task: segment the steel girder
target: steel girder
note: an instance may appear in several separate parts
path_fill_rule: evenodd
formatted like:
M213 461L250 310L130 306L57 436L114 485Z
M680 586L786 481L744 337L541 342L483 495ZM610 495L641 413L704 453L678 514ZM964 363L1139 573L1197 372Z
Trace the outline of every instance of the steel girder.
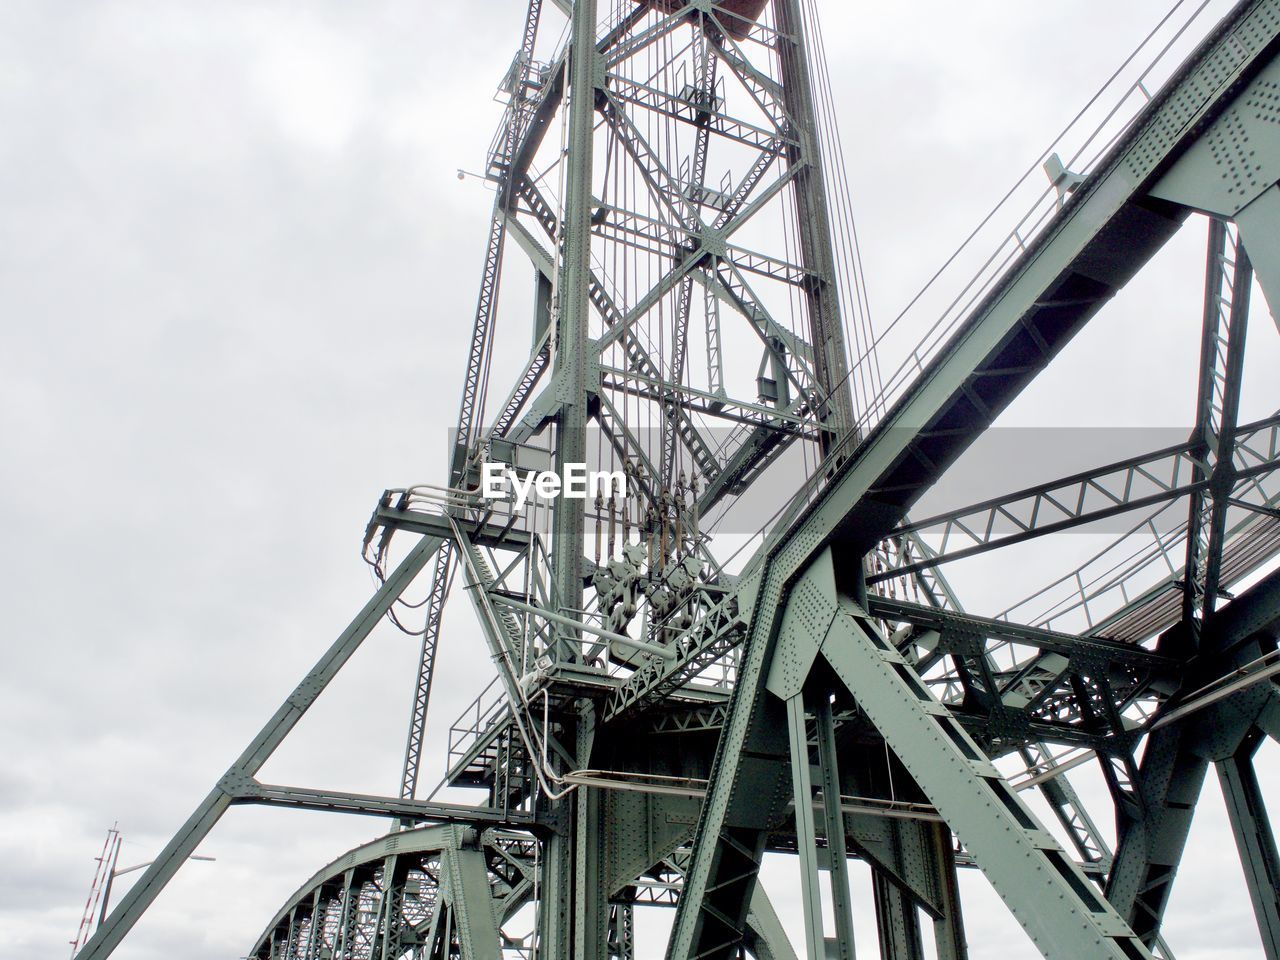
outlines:
M565 150L566 186L565 213L559 230L561 260L557 296L553 371L562 392L558 406L558 431L554 465L562 477L567 465L587 463L588 382L587 355L590 303L588 284L591 271L591 235L594 102L597 88L596 0L575 0L570 32L568 130ZM555 501L553 513L553 601L560 609L575 610L582 609L583 581L582 545L585 529L585 503L580 499L562 497ZM558 647L554 652L555 659L568 659L572 655Z
M687 276L681 284L673 333L674 339L669 369L670 382L683 384L688 351L688 331L692 317L693 279ZM700 115L695 111L693 121L697 128L689 178L685 185L696 200L706 194L705 183L711 132L709 115L705 111ZM716 62L709 52L709 42L705 34L695 40L698 46L693 94L694 102L710 105L715 100ZM660 479L662 485L669 488L675 485L677 478L676 464L678 435L676 430L664 430ZM693 216L685 220L686 227L696 229L700 219L695 209ZM678 405L673 398L667 405L668 416L679 416L674 408Z
M931 607L881 596L868 596L866 605L868 612L881 619L910 624L937 633L943 649L947 649L948 638L980 637L1004 644L1015 644L1068 656L1081 652L1119 665L1156 672L1173 670L1180 662L1173 657L1138 646L1110 640L1105 637L1075 635Z
M426 734L426 723L444 604L448 593L453 567L453 540L444 539L435 558L426 605L426 612L421 642L402 771L400 794L402 798L411 799L415 796L421 765L422 749Z
M1207 761L1193 752L1194 731L1187 724L1158 731L1149 738L1137 777L1131 787L1132 799L1118 807L1123 825L1114 863L1108 879L1107 897L1128 920L1137 934L1150 943L1157 934L1207 768Z
M536 822L534 816L524 811L427 801L408 798L265 784L253 779L235 786L232 803L376 816L394 817L404 825L427 822L477 826L498 824L515 828L531 826Z
M1205 616L1214 609L1219 589L1228 505L1236 478L1235 443L1244 359L1244 350L1253 275L1248 255L1239 241L1220 220L1211 217L1207 268L1196 423L1193 440L1201 457L1196 472L1205 485L1192 494L1188 518L1187 560L1185 565L1183 620L1191 631L1195 645Z
M1220 555L1225 531L1225 508L1234 491L1250 479L1273 472L1280 464L1280 414L1244 425L1213 441L1219 479L1211 481L1213 463L1208 462L1208 442L1197 436L1188 442L1025 489L925 519L898 526L894 534L939 535L941 545L927 557L874 573L867 582L873 584L1038 537L1057 533L1114 516L1190 496L1199 504L1215 483L1220 493L1208 501L1219 504L1215 550L1209 552L1207 540L1196 554ZM1231 380L1239 384L1238 369Z

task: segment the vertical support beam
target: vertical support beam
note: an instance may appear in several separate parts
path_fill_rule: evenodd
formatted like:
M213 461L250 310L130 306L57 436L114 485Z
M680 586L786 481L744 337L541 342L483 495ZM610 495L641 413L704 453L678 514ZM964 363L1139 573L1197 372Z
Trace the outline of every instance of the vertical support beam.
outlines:
M451 483L457 486L464 478L471 443L483 417L483 397L479 388L482 370L487 366L490 354L490 329L497 302L500 274L505 238L506 217L502 215L502 194L499 193L491 220L472 338L469 351L458 423L450 465Z
M538 928L538 956L550 958L568 958L572 956L572 926L571 922L573 847L569 817L563 817L556 830L551 833L544 846L544 856L541 863ZM564 804L566 810L570 804Z
M924 960L923 943L919 921L918 911L914 903L899 886L895 884L879 870L873 870L873 894L875 901L878 934L882 960Z
M339 959L348 957L354 941L356 919L360 886L354 882L354 870L349 869L344 873L341 892L338 899L339 909L338 913L339 919L338 928L335 933L334 956Z
M381 917L379 923L380 940L377 951L371 956L371 960L399 960L401 953L401 931L403 914L404 886L408 868L403 867L397 854L392 853L385 859L382 878L383 896L380 906Z
M502 960L501 942L484 853L478 847L464 846L459 848L443 850L441 854L441 873L447 873L448 881L446 888L450 909L450 917L460 945L462 960Z
M1234 481L1233 455L1253 271L1238 234L1217 217L1210 217L1199 379L1194 440L1205 465L1196 467L1196 480L1208 480L1208 487L1191 495L1183 613L1193 644L1197 645L1205 616L1212 613L1217 597L1227 509L1226 501Z
M572 43L569 64L569 102L567 154L565 162L566 204L561 223L562 267L556 290L554 371L561 390L556 456L556 470L564 477L566 464L585 464L588 397L587 352L588 341L592 183L592 159L597 55L595 37L597 0L575 0L572 22ZM556 602L564 609L576 610L582 607L583 579L582 565L585 500L560 496L555 502L553 557ZM563 660L572 654L562 649L558 654Z
M286 936L284 943L284 956L289 960L293 960L297 957L298 935L299 931L297 919L298 911L298 907L296 904L290 912L288 926Z
M313 894L311 906L311 918L308 930L303 956L304 960L311 960L318 957L323 946L324 902L322 898L322 885L318 885Z
M806 45L801 0L774 0L775 15L780 33L778 41L782 80L782 99L800 145L789 149L788 161L796 172L793 182L802 262L814 275L806 290L816 382L829 398L826 409L820 411L825 437L824 448L838 442L855 423L848 376L848 363L842 325L830 218L817 125L811 72Z
M1213 453L1213 465L1209 480L1209 492L1212 498L1208 521L1208 548L1205 556L1202 589L1205 610L1211 612L1218 601L1222 559L1226 530L1227 501L1236 478L1234 457L1253 276L1252 263L1237 233L1230 265L1232 269L1230 309L1226 328L1226 355L1224 359L1222 405L1215 435L1209 440Z
M501 179L495 197L466 370L450 474L452 485L459 485L463 478L467 459L483 425L484 399L482 381L486 381L491 360L492 328L497 309L500 278L508 215L514 204L514 178L512 166L525 105L526 83L533 65L533 50L538 30L542 0L529 0L527 8L518 61L519 65L505 119L508 126L502 136L500 151L490 158L490 169L498 172Z
M720 396L725 395L720 322L720 310L719 297L708 282L704 287L705 333L708 374L708 389L712 394ZM707 275L714 276L716 272L715 261L711 260Z
M818 862L808 739L806 725L803 693L797 693L786 701L791 761L796 837L801 873L801 885L805 930L805 943L808 960L825 960L825 942L818 871Z
M1195 433L1193 437L1204 464L1196 469L1196 480L1208 480L1207 488L1191 494L1183 598L1183 618L1192 647L1200 649L1205 618L1213 614L1218 595L1228 498L1234 482L1233 457L1253 271L1239 232L1216 216L1209 221ZM1180 724L1150 736L1139 772L1127 782L1129 803L1118 806L1119 846L1107 881L1107 896L1148 946L1157 946L1164 912L1185 846L1208 763L1191 748L1185 728ZM1075 823L1065 823L1075 836Z
M1135 788L1141 802L1138 817L1119 816L1119 842L1106 889L1107 898L1128 921L1138 936L1149 946L1155 944L1171 889L1190 831L1190 826L1209 763L1194 752L1189 731L1181 721L1153 732L1148 739Z
M1280 960L1280 857L1252 760L1260 739L1258 733L1251 733L1235 755L1216 764L1219 778L1249 890L1266 960Z
M932 832L935 852L934 863L938 885L939 900L943 908L943 915L934 920L934 936L938 960L967 960L968 955L963 923L963 916L954 851L952 846L950 829L944 824L934 824Z
M824 693L815 704L816 730L823 801L824 829L827 845L837 952L835 960L855 960L855 951L852 901L848 870L848 859L843 812L841 808L839 768L835 741L833 712L830 697Z
M574 821L573 928L574 960L600 960L607 955L609 908L607 900L608 886L604 868L603 838L606 828L601 790L580 785L571 797ZM589 700L579 701L576 755L579 767L590 767L595 723L595 711Z
M634 909L632 903L616 903L610 905L607 956L611 960L634 960Z
M676 186L691 197L685 227L692 235L701 229L698 201L703 195L711 126L711 111L714 107L717 59L713 55L707 35L703 31L695 40L695 73L694 88L701 99L696 117L697 130L688 181ZM679 391L684 382L688 348L688 329L690 320L694 283L693 274L686 274L681 280L671 341L670 380L673 390L669 404L664 404L661 484L664 489L671 489L676 479L681 416ZM705 27L705 16L700 20Z
M426 721L443 610L453 570L454 542L445 539L435 557L426 607L426 614L414 690L414 695L403 763L400 796L405 799L411 799L415 796L421 763L422 746L425 738ZM402 829L410 827L413 821L400 820L397 825Z

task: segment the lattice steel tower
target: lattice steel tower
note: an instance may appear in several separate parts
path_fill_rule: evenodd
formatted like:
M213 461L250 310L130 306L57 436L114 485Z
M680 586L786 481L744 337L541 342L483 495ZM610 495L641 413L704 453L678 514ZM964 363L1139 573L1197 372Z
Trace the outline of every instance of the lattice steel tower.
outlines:
M797 856L804 913L786 926L807 957L854 959L850 857L870 865L881 956L915 960L930 935L938 958L968 957L956 869L980 868L1046 958L1171 956L1160 926L1209 765L1220 778L1267 957L1280 957L1280 863L1251 759L1261 737L1278 735L1279 513L1280 416L1241 422L1244 349L1254 275L1273 304L1280 294L1280 0L1241 1L1214 26L1181 2L992 216L952 262L900 319L872 331L813 0L530 0L518 51L501 87L507 106L484 172L495 198L448 479L384 493L365 534L365 553L383 584L87 944L81 957L105 958L230 805L266 804L390 817L390 833L321 869L271 919L250 957L671 958L795 957L785 928L757 876L768 851ZM1202 345L1193 434L1183 443L922 519L907 514L1065 345L1189 219L1209 225ZM383 617L423 636L399 797L262 784L256 772ZM1131 526L1096 556L1005 611L963 612L940 566L1121 515ZM448 734L447 787L479 791L476 804L419 797L428 715L444 602L461 579L495 678ZM579 498L496 500L482 495L486 466L566 477L577 466L626 479ZM1115 810L1118 844L1111 850L1065 774L1084 761L1100 764ZM636 943L636 906L674 906L669 943ZM1046 827L1023 799L1038 791L1055 819ZM429 599L412 610L400 598L420 578Z

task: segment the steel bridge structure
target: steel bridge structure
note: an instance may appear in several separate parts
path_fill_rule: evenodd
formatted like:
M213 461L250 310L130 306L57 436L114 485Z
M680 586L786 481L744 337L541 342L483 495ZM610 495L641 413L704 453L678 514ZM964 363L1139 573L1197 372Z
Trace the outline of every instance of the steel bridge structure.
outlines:
M388 818L386 836L342 855L302 884L246 949L254 960L341 958L713 958L854 958L853 858L870 866L880 954L886 960L968 957L957 870L980 869L1045 958L1172 958L1161 928L1205 778L1218 775L1266 958L1280 958L1280 860L1252 759L1262 739L1280 736L1280 484L1280 416L1241 417L1246 338L1276 334L1252 288L1280 306L1280 0L1246 0L1213 12L1179 2L1089 115L1026 179L1030 210L997 207L998 243L976 233L959 284L935 277L906 319L877 331L868 308L814 0L529 0L485 174L495 196L448 478L382 494L363 542L381 585L84 946L83 960L107 958L231 806L266 805ZM1185 441L922 517L916 505L1066 346L1181 229L1207 232L1203 300L1186 306L1201 321L1200 370L1185 392L1195 425ZM398 796L262 783L258 771L384 617L422 639ZM962 604L945 571L1103 521L1125 526L1096 556L1004 610ZM447 801L421 789L424 745L446 734L427 721L449 594L473 609L494 680L448 731ZM625 488L517 505L481 495L486 463L522 474L580 464L625 477ZM766 853L798 862L803 916L784 924L758 876ZM1112 845L1071 784L1070 772L1088 763L1102 771L1116 824ZM636 908L674 910L668 943L637 942Z

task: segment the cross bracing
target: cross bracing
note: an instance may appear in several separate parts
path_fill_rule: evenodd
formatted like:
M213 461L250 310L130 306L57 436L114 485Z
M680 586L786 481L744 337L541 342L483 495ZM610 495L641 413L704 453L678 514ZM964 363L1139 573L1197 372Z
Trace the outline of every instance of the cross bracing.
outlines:
M1276 417L1242 422L1240 404L1248 338L1273 334L1249 293L1255 276L1267 302L1280 302L1279 2L1238 2L1179 65L1155 57L1139 78L1140 108L1109 116L1072 154L1052 154L1040 198L957 293L916 300L938 313L887 378L890 327L876 334L866 308L814 5L810 0L531 0L502 90L507 107L485 168L495 195L448 477L383 493L363 541L381 586L86 945L85 957L106 957L230 806L265 805L387 818L391 832L322 869L274 916L252 957L730 957L854 956L849 857L870 865L882 957L921 957L927 929L939 957L968 956L956 869L980 868L1045 957L1171 957L1161 930L1203 779L1216 764L1266 955L1280 943L1276 848L1251 760L1260 738L1280 734L1275 685L1280 498L1272 482L1280 441ZM1187 441L918 520L910 514L923 496L1176 233L1208 223L1207 247L1198 375L1187 394L1196 419ZM398 797L259 782L263 765L383 616L422 639ZM1122 515L1130 528L1087 563L1003 610L967 610L945 572ZM445 788L474 791L472 803L420 798L422 745L437 727L428 707L448 596L475 615L493 679L449 730ZM579 462L625 474L626 493L518 507L480 496L482 465L497 461L519 472ZM794 856L801 874L801 917L781 917L758 878L766 854ZM1083 762L1098 764L1111 798L1119 843L1111 850L1068 776ZM494 335L512 317L500 297L513 260L527 259L536 290L516 338ZM636 909L675 908L668 942L644 945ZM518 342L513 381L493 384L496 354ZM1049 830L1022 798L1040 792L1057 820ZM403 601L421 579L427 603Z

